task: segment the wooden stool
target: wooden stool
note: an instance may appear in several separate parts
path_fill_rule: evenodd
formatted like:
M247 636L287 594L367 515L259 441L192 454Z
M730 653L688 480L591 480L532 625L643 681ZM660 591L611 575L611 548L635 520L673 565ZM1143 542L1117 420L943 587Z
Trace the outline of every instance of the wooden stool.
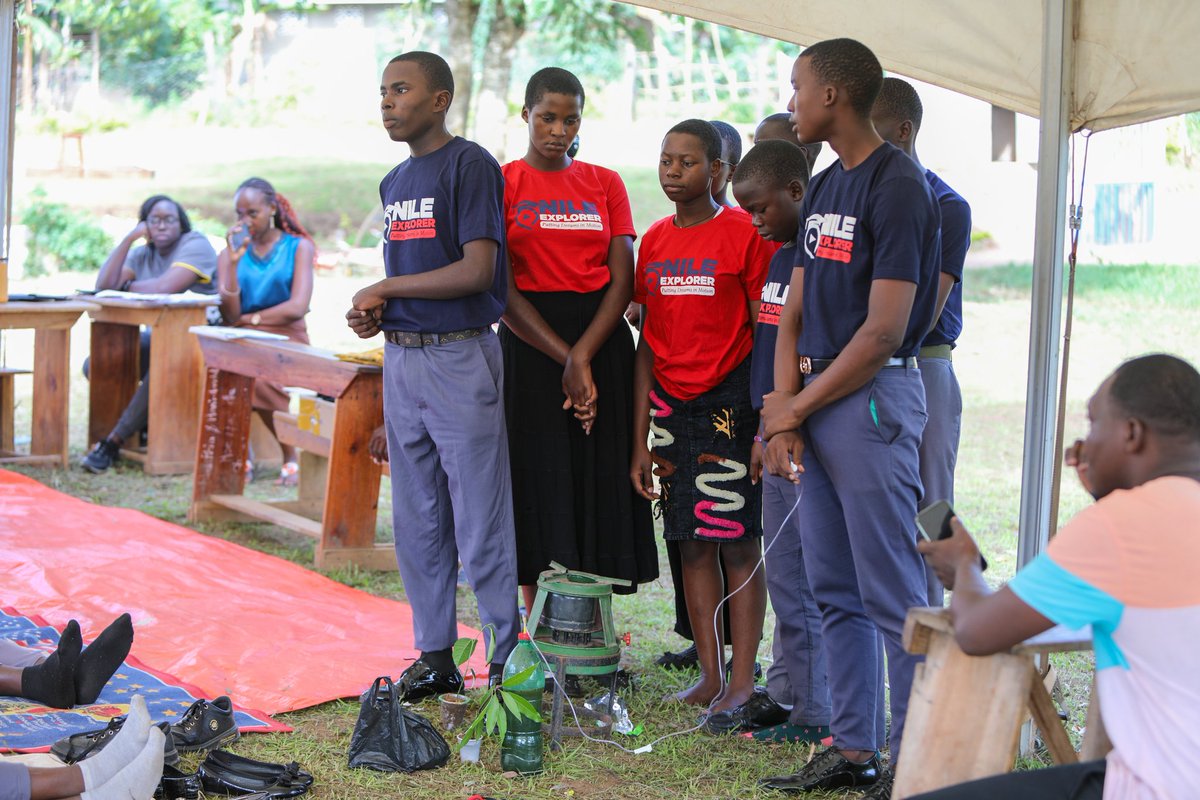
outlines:
M1032 715L1055 764L1075 763L1079 759L1059 719L1045 681L1049 676L1036 669L1035 655L1091 649L1090 632L1071 631L1061 627L1053 628L1003 653L979 657L966 655L956 643L948 609L914 608L909 610L903 640L908 652L927 655L914 676L906 720L903 755L898 767L892 797L896 800L967 781L1007 772L1014 765L1021 725ZM1097 695L1093 686L1084 751L1086 757L1101 758L1103 747L1097 744L1104 735L1099 720Z

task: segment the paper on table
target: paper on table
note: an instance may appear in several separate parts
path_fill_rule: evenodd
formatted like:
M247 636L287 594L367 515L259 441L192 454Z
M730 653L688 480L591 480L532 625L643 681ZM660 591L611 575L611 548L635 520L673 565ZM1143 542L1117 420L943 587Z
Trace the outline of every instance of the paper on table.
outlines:
M108 298L158 304L175 305L195 305L211 299L215 303L216 298L211 298L193 293L158 294L127 292L116 290L102 290L91 296L100 299Z
M210 326L200 325L190 327L189 332L200 335L230 340L239 339L279 340L288 341L288 336L249 328L240 328L220 326Z

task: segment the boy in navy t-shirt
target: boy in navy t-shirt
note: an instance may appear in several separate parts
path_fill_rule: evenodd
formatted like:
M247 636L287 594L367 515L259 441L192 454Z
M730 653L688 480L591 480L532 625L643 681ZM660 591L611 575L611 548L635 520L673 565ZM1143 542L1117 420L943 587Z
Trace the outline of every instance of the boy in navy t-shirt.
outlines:
M457 636L455 592L459 558L477 597L481 621L494 626L495 654L490 677L497 678L517 635L515 539L504 415L500 347L491 327L504 310L507 286L502 177L497 163L482 147L447 132L444 119L453 97L453 77L445 60L428 52L409 52L392 59L383 73L380 111L391 140L409 143L412 156L385 176L379 190L385 213L384 253L387 278L358 291L346 319L362 339L385 332L384 405L389 462L392 472L395 548L408 602L412 605L415 643L422 656L402 674L399 686L406 701L461 689L464 682L450 655Z
M918 361L925 390L928 417L919 448L921 482L924 490L921 509L941 500L954 501L954 478L961 428L962 394L952 363L952 351L962 330L962 283L965 257L970 244L971 212L968 203L932 171L924 168L916 155L915 142L923 116L922 103L915 89L904 80L890 76L885 78L872 112L872 122L882 139L900 149L922 168L936 198L941 216L941 259L935 321L922 343ZM942 606L944 602L943 588L932 569L926 568L926 577L929 606Z
M803 493L799 508L804 565L821 613L832 705L832 744L794 775L766 779L766 787L790 791L872 786L870 797L890 797L890 776L883 771L876 748L881 735L876 722L880 690L878 633L884 634L892 712L891 753L896 763L916 657L904 651L902 636L907 608L925 605L924 569L916 547L915 517L921 493L917 449L925 422L925 395L915 357L933 318L940 253L939 211L922 170L906 155L880 138L870 122L870 112L882 80L882 67L868 48L850 39L835 39L813 45L797 59L792 76L794 94L789 106L800 141L826 141L840 159L811 180L804 202L793 278L779 326L777 354L797 353L803 389L797 393L776 390L763 401L768 469L799 484Z

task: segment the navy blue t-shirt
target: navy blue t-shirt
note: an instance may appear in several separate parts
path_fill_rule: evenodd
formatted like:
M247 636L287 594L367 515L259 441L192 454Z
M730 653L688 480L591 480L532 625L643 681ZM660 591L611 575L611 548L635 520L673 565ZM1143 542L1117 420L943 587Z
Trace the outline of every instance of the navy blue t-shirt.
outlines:
M915 282L916 294L903 341L893 355L903 357L915 356L934 315L940 260L940 215L933 194L921 168L900 150L885 142L857 167L846 171L839 160L811 180L802 208L803 228L794 266L804 268L802 326L796 349L799 354L822 359L836 358L866 320L872 281L880 278Z
M504 311L507 293L507 257L505 245L503 207L503 180L496 160L476 143L457 137L437 150L421 157L411 157L394 168L380 183L380 195L385 211L384 254L386 274L390 277L419 274L462 260L465 243L486 238L498 243L493 283L488 291L453 299L423 299L397 298L387 301L382 320L383 330L438 333L488 326L496 322Z
M952 275L955 281L936 326L926 337L922 344L926 346L947 344L954 345L962 330L962 285L965 256L970 245L971 229L971 210L967 202L932 171L926 170L925 174L939 207L941 215L941 272Z
M763 286L753 345L750 382L751 402L756 411L763 408L763 396L774 390L774 356L780 316L787 297L795 259L795 242L790 242L778 250L770 261L766 281Z

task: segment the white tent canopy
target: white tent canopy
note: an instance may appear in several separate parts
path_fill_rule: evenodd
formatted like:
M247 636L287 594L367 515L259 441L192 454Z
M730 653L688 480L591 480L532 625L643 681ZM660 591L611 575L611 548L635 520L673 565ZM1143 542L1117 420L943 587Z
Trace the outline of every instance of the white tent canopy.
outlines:
M1053 470L1056 461L1055 426L1060 360L1068 133L1085 128L1096 131L1200 110L1200 4L1192 0L946 0L847 0L837 3L808 0L688 0L633 0L635 4L717 23L804 45L831 38L850 37L869 45L887 70L1040 118L1039 152L1031 322L1018 559L1024 565L1040 551L1049 537Z
M907 0L849 0L839 3L814 0L759 0L755 3L726 0L637 0L636 4L714 22L801 45L848 35L872 48L886 70L952 90L1026 115L1040 116L1045 4L1040 0ZM1200 4L1190 0L1073 0L1076 29L1072 102L1069 109L1069 129L1101 130L1191 112L1200 106L1200 46Z

